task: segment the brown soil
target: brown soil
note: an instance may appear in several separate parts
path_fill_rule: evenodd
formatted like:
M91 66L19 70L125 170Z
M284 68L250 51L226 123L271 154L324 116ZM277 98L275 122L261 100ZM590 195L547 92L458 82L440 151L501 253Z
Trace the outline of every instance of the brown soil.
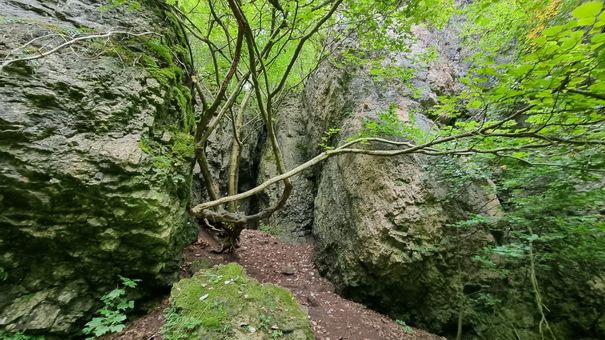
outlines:
M330 282L320 276L313 264L313 246L309 243L295 245L283 242L264 232L253 230L245 230L242 234L240 247L235 255L216 254L211 251L219 248L216 242L205 232L200 232L198 241L185 250L181 276L190 277L189 264L197 258L207 257L215 264L223 264L231 262L237 262L246 268L248 275L263 283L271 283L291 290L301 305L308 309L309 318L313 326L316 339L327 340L339 340L349 339L353 340L446 339L418 329L413 329L413 334L407 334L401 325L387 317L356 303L346 300L334 293L334 287ZM136 339L157 340L162 339L159 329L164 325L163 312L168 302L167 296L160 305L144 317L130 324L122 333L105 338L115 340Z

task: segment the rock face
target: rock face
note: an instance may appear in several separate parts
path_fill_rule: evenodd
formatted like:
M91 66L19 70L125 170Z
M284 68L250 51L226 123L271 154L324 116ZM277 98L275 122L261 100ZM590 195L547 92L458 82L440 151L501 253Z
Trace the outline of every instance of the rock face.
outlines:
M312 232L313 220L314 199L316 192L316 169L309 169L292 179L294 189L284 208L276 212L269 218L261 223L282 239L297 242L310 238ZM308 115L308 110L304 106L304 101L298 96L294 96L280 106L276 133L284 154L284 161L287 169L291 169L311 158L320 151L314 136L307 133L309 126L315 118L318 125L326 125L323 117L318 120L316 116ZM277 174L277 167L271 146L267 142L261 152L258 173L257 184L260 184ZM259 195L258 205L265 207L275 203L280 196L284 186L280 183Z
M294 179L295 190L286 207L271 218L270 223L281 227L291 234L299 235L312 229L315 242L316 264L322 273L333 282L342 295L403 319L403 313L410 313L416 325L442 332L456 321L458 282L452 279L457 272L453 257L461 244L455 242L454 229L447 226L472 214L493 215L500 214L498 199L490 191L489 183L471 183L463 190L455 192L439 182L439 163L425 157L413 155L385 158L357 155L348 155L334 158ZM399 81L380 81L358 67L340 68L326 62L312 75L299 99L294 99L281 109L278 119L278 135L285 151L287 167L292 168L323 151L319 145L325 132L332 128L342 129L327 140L330 145L336 145L355 135L365 119L375 120L392 105L400 120L409 120L413 112L419 127L428 128L435 123L422 113L435 103L437 96L457 92L456 73L459 50L445 45L446 37L415 27L416 42L412 45L412 54L425 53L430 45L441 45L439 58L427 63L412 63L400 55L393 55L398 64L416 70L411 86L419 91L419 96ZM495 241L486 229L479 228L475 233L464 237L464 244L475 250ZM260 183L276 171L264 156L261 160Z
M499 203L496 197L478 183L474 183L455 195L446 185L438 182L440 171L431 160L419 155L405 155L392 158L382 158L360 155L348 155L328 160L322 169L315 199L313 233L315 239L316 263L321 272L332 281L343 295L382 311L401 318L408 313L416 325L442 333L456 318L457 295L456 268L451 258L456 252L455 228L448 228L449 224L463 219L471 214L494 215L499 214ZM419 126L426 128L434 123L421 113L441 93L454 91L453 70L443 56L418 73L414 86L422 90L421 98L415 99L402 87L397 84L373 81L370 77L358 76L350 77L334 69L324 69L322 74L341 81L331 81L331 89L307 87L310 96L324 96L325 92L333 94L324 100L333 100L323 106L341 113L339 126L343 126L334 143L341 142L354 135L364 119L375 119L377 113L386 111L392 103L400 120L408 120L412 110L416 110L415 116ZM487 231L479 230L474 235L464 238L464 246L480 249L494 240ZM428 32L418 32L428 37ZM320 98L310 102L322 102Z
M454 278L458 274L453 257L457 255L461 246L476 250L494 241L491 235L480 229L475 234L457 238L455 228L447 226L473 213L492 215L499 213L497 198L475 184L454 199L448 196L449 191L425 168L432 166L423 157L407 156L379 159L360 155L342 157L332 160L324 167L315 204L315 220L314 231L317 266L338 288L343 295L393 315L411 314L415 323L432 330L443 332L448 323L455 319L458 283Z
M333 128L341 128L340 133L331 136L329 144L334 145L354 135L361 127L361 123L366 119L377 119L377 113L386 111L391 104L396 104L401 119L408 119L409 112L416 111L421 112L435 104L439 95L452 94L459 90L458 84L453 78L465 70L465 64L461 62L464 57L452 29L434 34L421 27L415 27L413 32L417 39L412 45L411 55L427 54L428 49L435 46L442 52L440 57L430 63L413 63L402 54L389 56L400 66L407 67L415 71L414 77L410 80L411 86L420 92L418 99L412 90L399 81L379 82L365 70L358 67L339 68L326 62L311 76L302 93L291 96L280 106L276 128L276 133L284 151L284 159L287 168L292 169L325 150L320 145L326 132ZM280 228L280 237L296 241L310 238L314 227L315 209L314 201L318 189L319 179L323 173L321 164L293 178L294 190L284 209L278 211L264 223L273 229ZM265 145L261 153L257 184L260 184L277 173L269 145ZM266 206L280 194L281 188L278 186L260 195L259 206ZM423 115L417 113L416 118L420 126L428 127L435 123Z
M165 286L173 279L182 247L195 229L187 214L190 196L191 144L190 130L193 112L186 72L176 65L188 65L179 31L172 27L155 1L142 2L143 8L131 11L125 9L99 10L100 3L88 0L66 1L11 0L0 3L0 47L0 59L8 60L47 51L68 40L92 33L119 31L148 34L139 36L117 34L109 38L87 39L39 59L12 63L0 70L0 272L0 329L64 335L80 331L82 324L98 306L98 297L114 288L119 275L142 279L141 294Z
M172 289L167 316L167 324L163 332L167 336L181 334L179 338L196 339L270 339L276 338L297 340L314 338L311 326L306 315L296 301L292 293L282 288L269 284L261 284L257 281L248 277L241 265L233 264L202 270L189 279L180 280Z

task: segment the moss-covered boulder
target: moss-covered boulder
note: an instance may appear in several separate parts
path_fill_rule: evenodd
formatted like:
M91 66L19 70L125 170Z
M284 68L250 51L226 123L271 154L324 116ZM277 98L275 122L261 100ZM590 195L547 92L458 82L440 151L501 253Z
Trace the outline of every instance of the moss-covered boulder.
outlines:
M0 233L0 330L25 331L29 334L53 334L63 339L81 332L82 326L99 306L99 297L115 288L119 276L142 279L138 292L143 296L169 286L175 280L182 249L195 234L196 226L187 213L190 201L192 140L190 134L193 112L190 90L187 86L188 73L182 33L160 7L164 1L141 1L142 7L134 12L122 8L100 11L98 1L30 0L0 2L0 43L0 59L6 61L51 50L70 39L118 31L132 34L116 34L106 38L86 39L36 60L13 62L0 69Z
M192 278L182 280L173 286L170 299L170 305L166 313L167 324L162 331L166 339L270 339L274 338L285 339L313 339L312 329L307 317L290 292L282 288L269 284L261 284L257 281L248 277L242 267L236 263L199 271Z

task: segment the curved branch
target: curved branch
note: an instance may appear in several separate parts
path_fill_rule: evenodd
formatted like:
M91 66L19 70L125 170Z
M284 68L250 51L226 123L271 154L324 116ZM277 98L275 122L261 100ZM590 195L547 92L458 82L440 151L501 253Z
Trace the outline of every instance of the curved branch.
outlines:
M239 194L200 204L191 209L191 213L195 216L204 216L204 210L213 207L229 202L243 199L259 193L275 183L285 180L327 159L338 155L347 154L359 154L388 157L416 153L430 155L434 156L439 155L461 155L479 153L497 154L501 152L514 151L518 151L528 149L545 148L553 145L557 142L571 144L580 144L580 141L556 140L549 140L545 143L534 144L530 144L514 147L506 147L490 149L483 149L472 147L460 149L446 150L440 151L431 147L433 146L446 143L451 141L470 137L490 135L485 133L488 128L502 125L502 122L498 122L481 129L448 137L438 139L419 145L414 145L408 142L397 142L375 137L365 138L361 138L350 141L335 149L325 151L308 161L289 171L285 172L266 181L254 188ZM404 146L407 148L396 150L369 150L365 149L349 148L354 145L363 142L376 142L385 143L398 146ZM514 137L525 138L525 136L519 134ZM605 144L605 142L600 142L597 144Z
M221 198L213 201L200 204L192 208L191 211L192 215L197 216L204 216L202 212L206 209L230 202L243 199L254 195L262 191L272 185L276 183L291 177L312 166L332 156L330 152L334 150L324 152L312 159L287 172L272 178L254 188L242 193L235 195Z
M102 38L107 38L113 35L121 34L126 35L137 37L148 35L152 34L161 36L161 34L154 32L149 32L135 33L124 31L114 31L101 34L96 34L79 37L65 42L50 50L46 52L36 55L26 57L7 60L0 65L0 69L1 69L13 63L21 61L28 61L43 58L60 50L68 46L70 46L80 41L91 39Z

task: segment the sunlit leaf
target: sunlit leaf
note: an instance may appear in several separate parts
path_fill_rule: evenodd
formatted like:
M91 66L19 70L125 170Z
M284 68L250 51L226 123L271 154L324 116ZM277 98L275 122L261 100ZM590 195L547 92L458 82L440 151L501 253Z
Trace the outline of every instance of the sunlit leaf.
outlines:
M603 1L591 1L593 2L588 2L578 7L572 11L572 15L577 18L584 18L592 16L594 16L600 12L603 6Z

